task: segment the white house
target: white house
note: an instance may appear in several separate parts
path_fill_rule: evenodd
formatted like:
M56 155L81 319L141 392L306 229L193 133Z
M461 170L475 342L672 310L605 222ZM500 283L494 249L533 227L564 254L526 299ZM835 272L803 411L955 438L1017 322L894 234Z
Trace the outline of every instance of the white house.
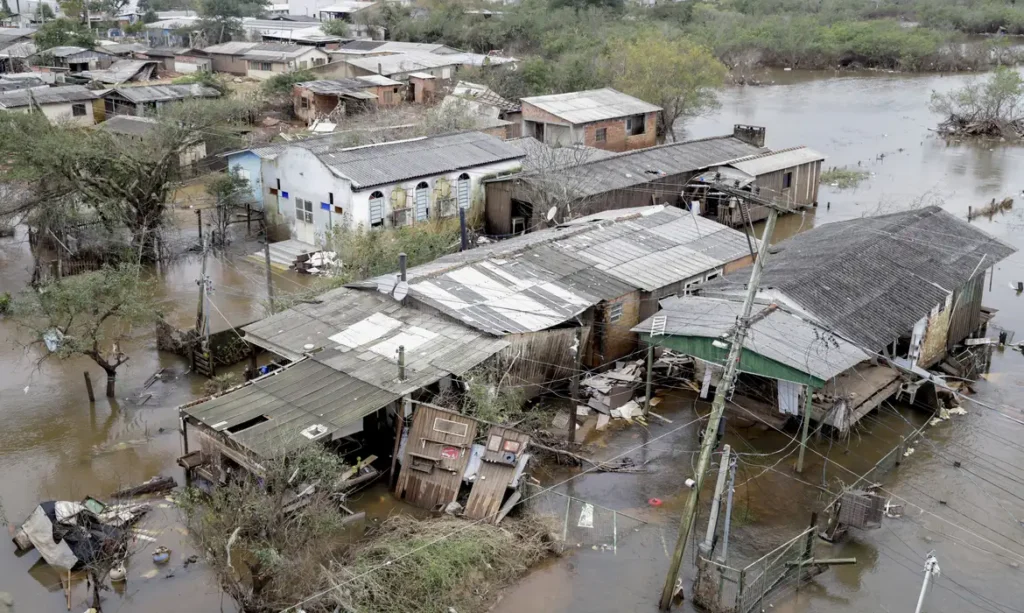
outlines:
M93 101L99 97L93 92L80 85L69 85L65 86L25 90L17 90L0 93L0 111L28 112L35 106L51 121L71 121L79 125L88 126L95 124Z
M259 182L262 186L264 210L278 215L292 227L292 238L314 245L330 226L396 227L434 218L451 217L483 197L482 183L484 179L520 168L525 154L521 148L493 136L477 132L465 132L343 149L335 136L286 145L277 145L238 153L239 159L254 154L261 159ZM252 166L236 163L229 155L228 167L243 172L255 183Z

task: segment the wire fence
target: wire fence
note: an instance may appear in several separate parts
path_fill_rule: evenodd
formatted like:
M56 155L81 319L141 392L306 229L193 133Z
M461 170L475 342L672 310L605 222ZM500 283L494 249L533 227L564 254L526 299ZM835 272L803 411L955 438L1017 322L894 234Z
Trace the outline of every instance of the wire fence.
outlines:
M567 547L588 548L611 551L615 554L622 539L646 526L646 522L630 515L555 491L544 491L538 486L530 484L528 488L530 510L539 516L548 518L555 532Z
M810 527L743 568L734 568L702 556L698 558L696 579L694 584L693 597L696 604L713 613L748 613L753 610L761 611L770 597L772 592L793 580L799 582L800 562L810 558L816 527Z

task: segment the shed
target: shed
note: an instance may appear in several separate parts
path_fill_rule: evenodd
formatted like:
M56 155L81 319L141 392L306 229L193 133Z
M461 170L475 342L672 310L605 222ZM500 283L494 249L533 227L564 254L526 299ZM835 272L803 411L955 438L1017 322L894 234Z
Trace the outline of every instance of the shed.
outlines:
M733 198L718 193L707 185L721 178L738 183L740 187L748 188L792 209L816 205L822 164L826 157L806 147L801 146L747 156L715 166L695 180L694 185L688 189L688 200L701 202L701 212L727 225L740 226L765 219L768 215L768 206L740 204Z
M58 87L19 89L0 93L0 111L26 112L33 106L38 107L50 121L65 121L70 120L79 125L89 126L95 123L94 109L92 102L98 98L96 94L80 85L67 85Z
M610 88L522 98L523 135L533 137L546 144L559 145L579 144L615 151L625 151L653 146L657 141L657 124L660 107Z
M131 81L148 81L156 77L159 62L150 60L116 60L108 68L100 70L88 70L78 74L82 77L105 85L118 85Z
M402 469L395 490L396 496L418 506L434 510L442 510L448 504L455 501L459 492L477 430L477 422L472 418L438 407L419 405L414 414L412 424L405 442Z
M741 391L734 395L732 406L743 406L738 416L747 420L755 415L770 423L800 415L802 407L811 409L811 417L844 432L897 391L901 382L900 373L893 368L872 363L870 354L849 340L831 332L808 317L776 304L755 305L754 322L748 330L740 357ZM696 358L702 363L724 367L730 350L730 340L742 311L742 302L738 299L687 296L666 299L661 302L663 309L634 328L647 344L665 347L679 353ZM706 366L694 372L700 378Z
M190 98L214 98L220 96L220 92L213 88L196 84L189 85L159 85L115 87L102 95L107 116L123 114L142 116L152 112L166 104L172 103Z

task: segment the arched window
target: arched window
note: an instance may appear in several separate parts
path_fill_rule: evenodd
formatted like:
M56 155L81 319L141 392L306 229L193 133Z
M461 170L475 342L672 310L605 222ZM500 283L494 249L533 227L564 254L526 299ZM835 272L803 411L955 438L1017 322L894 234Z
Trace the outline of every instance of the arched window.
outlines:
M427 182L423 181L416 185L415 196L416 221L422 221L429 219L429 186Z
M385 210L384 195L381 191L373 191L369 198L369 217L371 227L384 226L384 214Z
M457 183L457 202L459 207L463 209L468 209L470 204L470 189L471 183L469 175L466 172L459 175Z

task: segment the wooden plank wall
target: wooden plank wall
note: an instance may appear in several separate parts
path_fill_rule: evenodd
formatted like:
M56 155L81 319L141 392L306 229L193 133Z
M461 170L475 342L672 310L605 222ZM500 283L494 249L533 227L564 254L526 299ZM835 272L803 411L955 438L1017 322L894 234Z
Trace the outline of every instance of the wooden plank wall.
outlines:
M469 458L472 443L476 435L477 427L475 420L447 410L420 405L415 412L403 459L401 474L395 492L397 497L417 506L430 509L439 509L456 499ZM465 425L465 436L437 431L434 426L438 418ZM444 457L442 450L458 449L457 457ZM414 461L419 466L426 466L426 471L413 468Z
M515 472L515 465L503 462L503 458L506 452L515 453L517 460L526 451L530 440L527 434L508 428L491 426L485 443L486 449L481 465L479 475L473 486L465 511L465 516L474 520L486 519L491 522L495 520L504 498L507 489Z

